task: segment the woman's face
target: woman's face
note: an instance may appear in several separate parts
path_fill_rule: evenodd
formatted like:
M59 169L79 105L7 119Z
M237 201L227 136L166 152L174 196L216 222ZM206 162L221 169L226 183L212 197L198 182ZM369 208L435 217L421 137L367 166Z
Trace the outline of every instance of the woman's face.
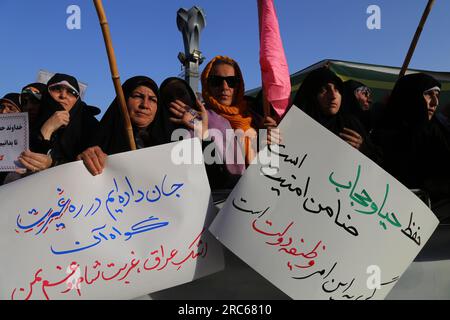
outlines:
M157 110L157 97L153 90L145 86L140 86L133 90L127 101L127 105L130 118L132 124L139 128L146 128L151 124L155 117Z
M237 91L237 86L240 80L236 76L234 67L228 64L222 64L218 64L213 67L208 77L208 82L211 94L220 104L227 106L232 106L234 99L236 89Z
M195 107L195 101L192 97L189 90L190 90L185 83L177 80L173 80L168 83L164 89L160 89L160 98L163 99L166 104L170 104L176 100L178 100L191 107Z
M370 109L371 103L372 105L371 93L369 89L364 87L365 88L357 89L355 92L355 96L360 105L362 109L362 110L366 111Z
M1 103L0 108L0 114L15 113L19 113L20 111L20 109L14 104L7 101L5 101Z
M322 87L317 95L317 99L319 104L320 110L324 115L329 116L335 115L340 111L342 97L339 91L336 86L332 83L328 83Z
M428 118L430 121L435 112L437 107L439 104L439 96L440 92L437 90L432 90L424 93L424 97L427 107Z
M27 112L30 120L30 122L34 122L36 120L39 113L40 108L41 104L40 101L29 94L23 94L22 93L21 98L22 109Z
M73 107L77 101L79 97L77 93L75 91L68 87L64 85L61 85L57 84L59 85L50 86L48 90L52 98L62 106L66 111L70 111Z

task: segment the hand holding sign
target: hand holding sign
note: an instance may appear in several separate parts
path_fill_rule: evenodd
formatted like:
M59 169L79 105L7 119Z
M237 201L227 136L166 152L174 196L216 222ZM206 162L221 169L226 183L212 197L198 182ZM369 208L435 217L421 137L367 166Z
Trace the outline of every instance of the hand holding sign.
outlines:
M27 150L22 153L21 154L18 159L20 162L24 167L32 172L38 172L49 168L52 164L52 159L50 155L42 154L29 151L31 150Z

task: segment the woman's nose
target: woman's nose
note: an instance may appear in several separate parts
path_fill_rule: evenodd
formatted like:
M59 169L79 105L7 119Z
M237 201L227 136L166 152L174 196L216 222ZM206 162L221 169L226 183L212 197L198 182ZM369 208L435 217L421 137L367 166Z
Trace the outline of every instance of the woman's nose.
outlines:
M151 100L147 98L145 98L144 100L143 98L141 105L140 103L140 108L145 109L151 109Z
M331 100L332 100L336 99L337 95L337 91L332 89L328 91L328 95Z
M60 90L59 95L60 98L62 99L66 98L67 94L67 91L65 89L61 89L63 90Z
M227 81L224 79L223 78L221 88L227 90L225 89L230 89L230 87L228 85Z
M438 106L439 102L439 100L437 96L433 96L431 102L431 104L434 108Z

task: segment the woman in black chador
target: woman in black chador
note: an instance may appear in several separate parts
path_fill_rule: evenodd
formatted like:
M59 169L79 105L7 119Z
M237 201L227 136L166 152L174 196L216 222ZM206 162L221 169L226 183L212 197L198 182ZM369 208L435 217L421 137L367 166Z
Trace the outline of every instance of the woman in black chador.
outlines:
M364 127L357 118L347 112L342 108L343 90L343 82L337 75L326 67L322 67L309 73L300 87L294 99L294 104L330 131L373 160L377 162L382 161L378 150L372 143Z
M411 190L418 188L427 190L433 200L438 200L450 197L450 150L448 142L443 133L431 120L439 102L439 96L441 84L431 76L421 73L404 76L398 80L392 92L387 104L384 117L372 135L375 143L382 147L385 156L384 163L385 169Z
M25 152L19 159L30 171L40 171L49 167L77 160L76 159L77 155L89 146L89 142L96 133L98 126L98 121L94 116L101 112L98 108L88 105L81 100L78 82L75 78L69 75L61 74L56 74L47 82L47 88L42 95L41 106L36 120L31 123L30 148L32 152Z
M168 111L158 107L158 103L159 93L157 84L150 78L143 76L137 76L126 80L122 86L133 131L137 149L164 144L170 142L171 134L171 125L168 119ZM78 157L84 161L88 170L94 175L102 173L108 155L129 151L131 150L126 133L124 125L124 120L116 98L109 107L101 121L97 136L91 140L91 147L87 149Z

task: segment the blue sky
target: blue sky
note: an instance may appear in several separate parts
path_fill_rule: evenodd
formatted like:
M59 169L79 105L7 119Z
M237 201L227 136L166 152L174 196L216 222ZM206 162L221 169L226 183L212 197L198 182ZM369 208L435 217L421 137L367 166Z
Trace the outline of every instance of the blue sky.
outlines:
M256 0L229 0L225 1L209 0L133 0L121 1L103 0L110 27L122 82L134 75L143 74L151 77L160 84L166 77L177 76L181 71L181 66L177 58L178 52L184 51L181 35L176 26L176 11L182 7L188 9L194 5L200 6L206 13L207 25L201 36L201 49L207 61L218 54L229 55L239 62L244 75L247 90L260 86L258 25ZM2 52L0 56L0 95L20 90L23 85L34 81L40 69L71 74L89 85L85 101L105 110L115 95L112 83L101 31L92 0L42 0L38 1L10 0L1 0L0 38L2 42ZM314 63L327 58L400 67L428 0L275 0L282 35L291 74ZM437 0L430 15L411 63L410 68L440 71L450 71L450 40L447 32L450 28L450 0ZM81 30L67 30L67 7L74 4L81 8ZM366 12L369 5L378 5L381 10L381 30L369 30L365 23L369 16Z

